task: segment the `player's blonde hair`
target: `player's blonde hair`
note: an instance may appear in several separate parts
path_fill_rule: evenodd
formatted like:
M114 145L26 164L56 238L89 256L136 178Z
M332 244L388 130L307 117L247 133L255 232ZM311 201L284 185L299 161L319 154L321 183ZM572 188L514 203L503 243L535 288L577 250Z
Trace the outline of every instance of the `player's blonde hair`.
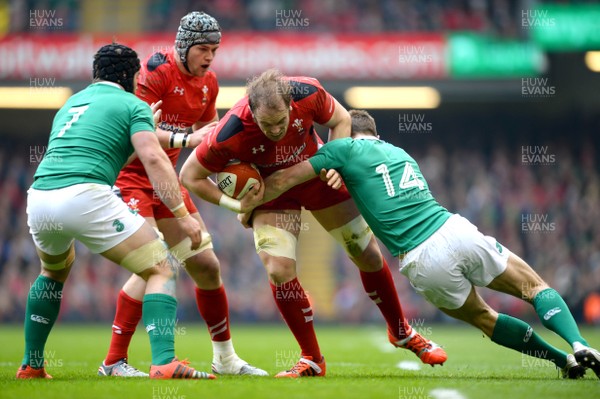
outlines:
M349 113L351 117L351 135L353 136L356 134L369 134L374 136L378 136L375 122L373 118L367 111L363 110L350 110Z
M292 92L290 84L279 70L275 69L269 69L259 75L255 76L249 80L246 86L246 91L250 108L253 112L260 108L275 109L279 108L282 101L286 108L290 106Z

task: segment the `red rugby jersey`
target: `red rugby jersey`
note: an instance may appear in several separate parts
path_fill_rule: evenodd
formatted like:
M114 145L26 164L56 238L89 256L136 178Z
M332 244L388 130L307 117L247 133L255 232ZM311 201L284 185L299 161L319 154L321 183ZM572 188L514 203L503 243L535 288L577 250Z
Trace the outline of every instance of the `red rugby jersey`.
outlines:
M149 104L162 100L162 115L157 127L170 132L183 133L197 121L210 121L216 116L216 100L219 90L216 76L213 71L208 71L204 77L198 77L186 75L179 71L172 51L156 52L146 59L142 65L138 81L136 95ZM139 159L135 159L120 172L116 183L117 187L142 188L152 188L143 165ZM181 149L165 149L165 150L175 168Z
M248 98L244 97L222 118L217 126L203 141L195 150L196 157L205 168L213 172L221 171L231 159L235 159L256 164L264 178L276 170L288 167L307 159L316 152L322 143L314 128L313 123L323 124L329 121L333 113L335 104L333 98L321 85L316 79L305 77L287 77L292 87L292 95L290 119L286 134L281 140L274 142L267 138L254 121L248 105Z

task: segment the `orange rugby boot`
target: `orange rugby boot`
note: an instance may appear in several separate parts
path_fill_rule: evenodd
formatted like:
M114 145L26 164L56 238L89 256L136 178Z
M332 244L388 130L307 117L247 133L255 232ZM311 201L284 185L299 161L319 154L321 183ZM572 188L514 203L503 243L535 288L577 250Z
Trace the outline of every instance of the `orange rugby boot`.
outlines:
M52 376L47 373L44 368L33 368L28 365L22 365L18 370L16 374L16 379L28 379L39 378L52 379Z
M288 378L311 377L321 377L325 376L326 372L326 364L323 356L320 362L314 362L312 356L305 356L300 359L290 370L283 371L279 373L274 377L279 378Z
M410 335L405 340L399 340L393 336L388 332L388 336L389 340L394 346L410 350L416 354L420 358L423 363L433 366L438 364L441 365L447 360L447 355L443 348L442 348L434 342L424 337L413 329L411 329Z
M198 371L187 365L190 363L186 360L180 361L175 357L170 363L163 365L151 365L149 378L154 379L216 379L216 375Z

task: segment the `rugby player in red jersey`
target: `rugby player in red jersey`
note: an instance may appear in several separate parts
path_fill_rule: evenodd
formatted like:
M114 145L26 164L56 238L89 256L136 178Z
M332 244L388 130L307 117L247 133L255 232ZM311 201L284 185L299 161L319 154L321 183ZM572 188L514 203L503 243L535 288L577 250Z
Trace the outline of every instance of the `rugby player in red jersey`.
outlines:
M154 53L142 64L136 95L150 104L162 101L162 116L156 130L160 142L175 167L181 147L196 147L206 132L209 124L218 120L216 105L218 85L215 73L209 69L220 43L221 31L218 22L211 16L202 12L191 12L181 19L173 49ZM181 188L185 206L191 215L200 222L203 231L202 242L198 250L191 250L190 240L179 227L175 213L180 210L167 208L155 193L161 188L152 186L140 161L135 160L121 171L116 183L116 190L132 211L141 215L162 234L171 252L183 265L196 284L196 299L199 312L207 324L213 346L212 370L219 374L233 374L268 375L265 371L250 365L238 357L232 343L229 326L228 302L221 278L219 262L212 249L211 238L203 221L185 189ZM107 355L97 374L127 377L142 377L148 375L127 364L127 352L130 341L142 314L142 299L146 281L133 274L119 293L111 343Z
M425 364L443 364L447 357L444 350L412 329L403 315L391 273L370 230L345 188L335 190L319 179L313 179L290 190L277 199L254 209L252 222L256 250L267 271L276 305L301 348L301 359L289 370L280 372L276 377L325 376L325 361L319 347L313 325L313 312L306 294L296 276L296 245L301 223L282 223L282 220L300 220L300 207L310 210L317 220L344 248L353 262L358 266L365 291L379 308L387 323L389 340L394 345L412 350ZM263 177L304 160L315 154L322 143L314 128L314 122L330 127L329 140L350 136L351 116L313 77L286 77L276 70L269 70L249 81L247 87L247 95L234 106L188 158L181 171L180 178L185 187L205 200L222 206L239 213L243 212L253 196L262 195L256 187L250 192L250 198L239 201L225 196L207 176L222 170L232 158L256 164Z

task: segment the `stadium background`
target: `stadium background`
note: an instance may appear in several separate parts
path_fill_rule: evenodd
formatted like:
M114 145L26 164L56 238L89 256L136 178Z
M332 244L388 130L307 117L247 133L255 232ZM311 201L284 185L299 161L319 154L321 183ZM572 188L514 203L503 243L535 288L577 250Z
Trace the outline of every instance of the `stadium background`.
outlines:
M279 67L285 74L315 76L346 108L371 106L382 138L406 149L418 160L433 193L444 207L460 213L528 261L565 298L579 320L600 324L600 165L598 159L600 139L598 54L588 50L600 49L600 7L592 2L551 2L494 0L418 1L366 0L246 0L196 1L136 0L32 1L0 0L0 213L0 322L21 322L29 286L39 272L39 263L26 225L25 202L32 175L43 156L53 115L69 93L85 87L91 79L91 59L97 48L114 38L135 48L142 58L171 46L181 16L192 10L204 10L217 18L223 29L223 40L213 66L221 84L220 116L227 110L227 96L237 99L245 79L269 67ZM317 322L358 323L379 321L381 317L363 292L357 270L326 234L307 217L303 222L299 251L299 275L314 304ZM233 213L197 200L197 205L212 234L222 269L234 321L280 321L264 272L253 247L251 232L240 227ZM78 258L65 289L61 315L62 321L112 321L118 291L129 274L78 245ZM406 279L393 268L399 294L408 318L431 321L449 321L414 292ZM533 322L537 318L529 306L516 299L483 291L486 298L498 309ZM198 321L191 279L182 272L179 284L179 320ZM373 88L411 88L430 88L416 92L376 92ZM357 96L349 89L367 86L368 90ZM398 264L387 254L390 265Z

